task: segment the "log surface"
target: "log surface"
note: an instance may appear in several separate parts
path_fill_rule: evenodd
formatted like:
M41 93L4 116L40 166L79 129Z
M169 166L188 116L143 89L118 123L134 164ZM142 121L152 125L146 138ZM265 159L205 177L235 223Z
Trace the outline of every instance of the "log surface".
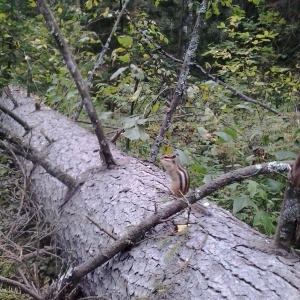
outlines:
M167 220L144 235L143 240L137 245L117 255L107 263L85 277L81 282L83 290L87 295L96 295L112 299L187 299L300 299L300 260L284 255L272 247L272 241L243 223L226 211L212 204L209 209L212 215L207 217L193 211L190 217L190 226L179 233L173 223L184 224L187 217L186 211L171 220ZM155 202L158 209L173 200L168 191L166 174L156 167L146 164L119 151L115 146L111 145L113 155L118 165L111 169L104 169L98 153L93 150L99 149L96 137L85 129L43 105L40 111L35 111L35 99L26 97L25 91L12 86L12 93L19 105L13 111L33 128L25 137L23 128L8 116L2 113L0 117L3 125L25 140L55 165L59 166L67 173L84 182L64 206L60 208L65 200L67 189L61 182L51 176L41 167L34 167L31 176L31 187L36 199L43 207L49 222L57 224L59 240L70 263L74 266L86 260L112 242L112 238L100 230L85 217L88 216L113 234L120 236L129 228L155 212ZM0 103L13 110L13 105L3 92ZM45 136L56 141L49 145Z

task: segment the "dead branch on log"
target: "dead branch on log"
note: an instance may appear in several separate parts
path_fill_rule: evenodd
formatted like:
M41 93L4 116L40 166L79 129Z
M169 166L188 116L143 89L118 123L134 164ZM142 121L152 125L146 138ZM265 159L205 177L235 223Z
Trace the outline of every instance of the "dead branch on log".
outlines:
M123 15L129 1L130 0L126 0L123 4L121 11L119 13L118 17L110 34L100 54L99 55L97 62L94 67L88 78L87 83L88 87L90 88L92 87L92 83L96 73L99 69L100 67L103 63L104 56L108 49L113 35L117 29L119 23ZM82 110L83 106L83 102L81 102L75 114L75 115L71 118L77 121L78 118Z
M96 226L101 230L99 231L102 231L112 238L113 240L117 240L118 238L118 237L104 228L90 217L87 215L86 214L86 218Z
M14 152L15 154L23 157L41 166L51 175L57 179L65 185L70 189L76 188L77 184L75 179L67 173L60 169L58 166L54 167L50 162L46 160L45 156L31 148L26 142L21 140L17 137L9 130L0 125L0 133L1 137L7 141L7 143L1 141L0 148Z
M72 56L63 36L57 24L51 11L48 7L44 0L37 0L37 6L40 12L43 16L50 31L65 61L70 73L74 80L81 96L88 115L91 121L100 146L100 151L99 151L101 160L109 166L115 164L113 157L111 153L110 148L105 136L102 125L96 113L95 109L93 105L89 91L84 81L76 63Z
M16 100L13 96L8 86L6 87L3 88L3 89L6 94L10 100L11 100L14 105L14 108L18 107L18 104Z
M66 274L62 277L59 283L61 288L71 283L76 283L81 278L94 270L103 264L130 245L134 245L142 237L144 233L148 231L165 220L189 206L187 202L180 200L176 200L161 210L155 213L127 231L124 235L114 242L109 246L102 248L100 253L74 268L68 271L68 275ZM261 175L286 172L290 170L290 165L294 162L270 162L268 163L255 165L232 171L220 176L216 179L204 185L200 188L196 190L195 196L187 198L190 204L195 203L199 200L213 193L223 187L234 182L242 181L251 177Z
M206 77L223 86L227 89L233 92L236 96L240 98L246 102L252 103L257 105L279 116L284 120L288 120L288 117L284 115L278 111L263 103L246 95L234 88L234 87L227 84L216 77L207 72L203 67L196 63L192 63L189 65L196 67L199 71L200 69L201 73L205 75ZM178 63L182 63L182 60L179 59L168 53L162 49L158 51L173 61Z
M198 15L192 34L187 51L186 52L178 80L177 85L173 94L169 109L161 126L159 134L156 138L152 146L148 160L153 163L157 155L159 149L164 138L165 134L169 127L172 120L173 115L179 103L186 85L185 83L187 79L189 72L190 63L195 56L199 41L200 35L200 31L202 23L203 17L207 8L208 0L204 0L199 6L198 11Z
M1 111L9 116L22 126L24 128L26 132L25 134L27 134L27 132L31 130L31 128L28 124L12 111L4 106L0 104L0 109Z

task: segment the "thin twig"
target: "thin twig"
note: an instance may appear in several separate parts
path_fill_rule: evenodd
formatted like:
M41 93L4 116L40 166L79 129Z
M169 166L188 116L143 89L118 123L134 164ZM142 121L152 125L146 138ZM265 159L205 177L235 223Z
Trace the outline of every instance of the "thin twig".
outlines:
M6 94L10 100L11 100L14 105L14 108L18 107L18 104L16 100L12 94L9 87L7 86L8 87L4 87L4 89L3 89Z
M92 219L87 215L86 214L86 218L90 221L95 225L102 231L115 240L119 239L118 238L118 237L107 230L100 225L95 221Z
M104 60L104 56L108 49L113 35L117 29L119 23L123 15L129 1L130 0L126 0L123 4L121 11L119 13L118 17L110 34L100 54L99 55L97 62L94 67L88 78L87 83L89 90L92 86L92 83L96 73L98 71ZM83 101L81 101L81 102L77 109L75 114L72 118L76 121L78 119L83 107Z

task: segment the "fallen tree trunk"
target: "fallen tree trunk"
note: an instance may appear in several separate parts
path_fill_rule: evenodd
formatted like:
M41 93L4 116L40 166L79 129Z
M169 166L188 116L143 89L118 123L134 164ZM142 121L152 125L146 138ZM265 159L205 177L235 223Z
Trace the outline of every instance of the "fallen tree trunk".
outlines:
M88 274L81 282L83 291L88 295L96 295L112 299L217 299L222 298L239 299L300 299L300 264L298 260L293 260L272 246L272 241L252 229L224 210L210 204L211 216L203 216L197 212L190 214L188 227L180 227L173 224L185 224L187 219L187 211L170 220L166 220L144 235L140 242L115 256L105 264ZM50 175L40 166L31 169L31 188L37 200L43 207L50 222L58 222L58 238L71 265L75 266L94 256L113 243L113 238L102 231L89 220L93 220L115 236L120 237L133 227L165 206L171 198L165 185L166 177L164 173L153 165L148 165L126 155L111 145L113 155L118 166L108 169L103 169L98 154L94 151L99 148L96 137L66 118L41 105L41 110L35 110L35 99L27 98L25 92L15 89L11 92L19 105L13 111L33 129L23 138L36 150L42 152L53 165L57 166L82 183L67 196L67 187ZM5 114L0 116L3 124L21 138L25 132L21 125ZM13 105L3 94L0 104L12 109Z

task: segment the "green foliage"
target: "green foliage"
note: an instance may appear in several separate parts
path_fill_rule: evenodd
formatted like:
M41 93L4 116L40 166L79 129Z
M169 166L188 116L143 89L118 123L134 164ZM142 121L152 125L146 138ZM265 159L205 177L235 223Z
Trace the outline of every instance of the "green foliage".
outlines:
M284 53L279 53L273 45L280 37L280 33L284 34L283 29L285 25L285 20L276 12L265 11L260 9L258 11L258 15L246 19L244 11L235 9L226 22L220 22L218 27L227 38L223 41L212 46L202 55L206 58L213 57L214 63L209 67L214 67L220 76L225 79L230 84L232 84L250 95L260 99L264 102L273 104L277 107L284 104L292 104L291 99L295 101L295 93L299 84L299 80L294 71L297 66L289 67L281 67L281 61L284 57Z

